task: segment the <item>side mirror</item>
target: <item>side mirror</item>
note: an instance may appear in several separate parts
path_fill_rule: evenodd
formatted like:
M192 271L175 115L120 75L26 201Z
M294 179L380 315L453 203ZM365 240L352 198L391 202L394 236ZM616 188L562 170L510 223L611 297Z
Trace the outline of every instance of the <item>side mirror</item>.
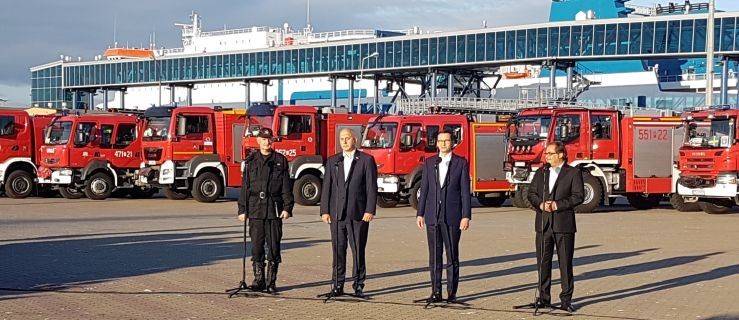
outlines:
M411 133L412 131L412 127L409 125L404 125L402 129L402 133Z
M404 151L406 151L412 148L413 146L413 137L409 134L403 134L403 136L401 140L401 149Z
M281 136L287 136L289 132L288 130L289 126L289 117L284 115L281 115L280 118L280 127L278 135Z
M88 144L89 140L88 136L83 131L79 131L77 132L76 132L74 144L77 146L83 146Z
M186 127L186 118L181 116L177 118L177 121L176 136L179 137L185 136L187 134Z

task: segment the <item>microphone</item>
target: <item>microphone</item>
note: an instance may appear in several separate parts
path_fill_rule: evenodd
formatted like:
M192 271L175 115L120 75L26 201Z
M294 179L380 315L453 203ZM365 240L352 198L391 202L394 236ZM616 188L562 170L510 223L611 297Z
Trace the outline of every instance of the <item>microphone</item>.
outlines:
M342 163L344 161L344 157L342 153L341 155L339 155L337 162L336 161L335 165L337 168L341 162Z
M439 169L438 168L438 167L442 160L440 157L437 157L435 160L435 168Z

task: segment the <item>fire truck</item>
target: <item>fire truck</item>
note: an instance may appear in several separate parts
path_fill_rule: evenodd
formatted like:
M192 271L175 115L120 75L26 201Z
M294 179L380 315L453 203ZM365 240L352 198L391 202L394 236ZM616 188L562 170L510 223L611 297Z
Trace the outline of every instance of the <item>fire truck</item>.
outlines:
M361 145L362 151L374 156L378 167L378 207L395 207L399 202L407 200L413 208L417 207L420 194L420 182L424 160L437 154L436 140L438 133L446 131L452 132L453 152L469 161L473 195L485 206L501 206L513 190L511 184L507 181L503 167L506 151L505 137L507 120L509 116L492 114L463 115L459 114L414 114L410 115L382 115L371 119L364 132Z
M687 204L675 193L677 176L674 163L677 159L677 151L683 141L684 131L680 118L659 116L659 110L643 111L643 116L631 114L627 115L615 109L560 108L542 107L521 110L510 122L509 135L509 160L505 163L508 180L515 185L517 190L513 205L520 207L532 207L526 196L534 172L544 164L544 150L547 144L554 141L561 141L566 145L568 164L582 168L585 194L584 203L575 208L576 212L583 213L593 212L600 204L610 205L619 196L626 196L630 205L638 209L648 209L658 205L665 196L669 196L674 208L683 211L696 211L696 206Z
M101 200L110 197L114 191L128 189L135 198L151 197L157 190L144 186L138 187L134 185L136 174L141 158L141 141L140 136L141 126L136 115L132 114L105 112L106 113L69 114L56 116L46 129L43 144L40 148L38 178L39 184L51 186L59 191L66 199L77 199L85 196L93 200Z
M371 114L350 114L347 108L300 106L284 106L256 105L249 108L246 121L247 128L243 142L243 157L254 150L258 150L256 139L256 134L261 127L269 126L277 136L273 144L273 150L286 156L289 162L289 170L290 176L293 180L293 192L296 203L303 205L315 205L320 201L322 178L324 171L324 164L328 157L341 151L339 140L339 132L345 128L351 129L358 139L369 119L375 116Z
M46 125L51 122L54 116L31 116L26 110L3 108L0 112L0 186L4 187L5 194L11 198L25 198L33 193L37 170L37 162L40 142L43 141L43 132Z
M679 164L680 174L677 191L689 203L698 204L704 212L712 214L727 213L739 200L737 196L738 191L737 174L739 170L739 162L736 157L739 152L737 126L737 118L739 114L739 110L724 106L696 108L682 116L689 131L683 144L679 151Z
M237 187L241 185L240 163L242 159L241 148L246 111L210 107L189 106L185 107L155 107L147 109L144 114L144 128L142 145L143 151L143 161L140 165L139 184L143 185L148 184L161 189L167 198L178 200L185 199L191 196L199 202L213 202L225 194L227 187Z

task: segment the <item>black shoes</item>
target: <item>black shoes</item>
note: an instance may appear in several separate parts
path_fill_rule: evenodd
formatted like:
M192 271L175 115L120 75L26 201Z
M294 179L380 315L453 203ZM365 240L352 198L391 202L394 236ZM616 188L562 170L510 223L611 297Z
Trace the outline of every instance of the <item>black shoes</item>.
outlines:
M551 303L552 302L541 299L537 299L534 305L537 308L547 308L551 307Z
M265 276L265 265L262 263L253 263L253 271L254 279L249 289L253 291L263 291L266 289Z
M426 302L429 303L436 303L443 302L443 298L441 293L439 292L435 292L437 293L432 293L432 295L428 298Z
M562 302L560 309L566 311L570 313L572 313L576 311L576 308L569 302Z
M330 294L332 297L336 297L344 295L343 287L339 286L340 287L336 287L331 290Z
M359 288L357 289L355 289L354 296L356 298L363 299L367 299L367 296L363 293L363 289Z

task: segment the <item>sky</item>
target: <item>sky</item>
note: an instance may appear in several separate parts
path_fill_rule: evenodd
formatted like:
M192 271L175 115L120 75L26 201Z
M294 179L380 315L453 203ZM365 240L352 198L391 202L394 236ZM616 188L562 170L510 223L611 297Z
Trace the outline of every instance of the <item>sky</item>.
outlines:
M296 30L305 27L307 0L209 0L130 0L126 1L92 0L61 1L57 0L5 0L0 7L0 37L4 44L0 50L0 100L0 105L17 106L30 104L30 67L59 60L60 54L90 60L114 44L114 37L120 46L148 46L150 34L156 33L157 47L181 47L180 31L173 23L189 23L189 15L193 10L202 16L204 31L259 26L281 27L286 21ZM310 20L316 32L350 29L409 29L417 25L424 30L445 31L479 28L485 19L488 27L544 22L548 20L550 0L426 0L382 1L373 0L355 1L329 0L312 0L310 7ZM716 0L717 9L728 11L739 11L739 0ZM650 6L668 1L632 0L630 4Z

